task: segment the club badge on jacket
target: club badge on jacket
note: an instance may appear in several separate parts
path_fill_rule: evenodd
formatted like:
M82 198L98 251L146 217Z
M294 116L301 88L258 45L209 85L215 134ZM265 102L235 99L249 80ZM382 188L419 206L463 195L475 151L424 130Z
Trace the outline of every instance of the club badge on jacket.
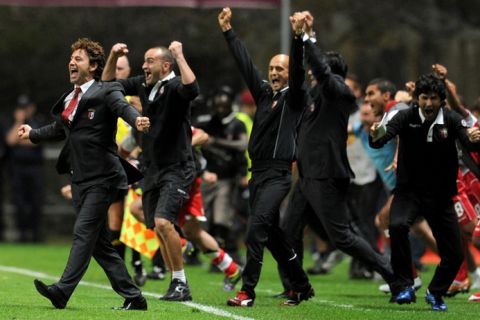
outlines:
M445 139L448 137L448 129L445 127L443 127L439 129L439 132L440 138Z
M94 118L95 114L95 109L88 109L88 113L87 116L89 120L92 120Z

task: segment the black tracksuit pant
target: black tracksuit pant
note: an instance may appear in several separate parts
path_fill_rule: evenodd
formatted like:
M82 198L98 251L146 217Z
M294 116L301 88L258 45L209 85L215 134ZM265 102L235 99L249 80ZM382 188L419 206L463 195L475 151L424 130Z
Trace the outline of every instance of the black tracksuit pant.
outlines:
M396 294L408 287L413 286L411 249L408 237L410 227L419 215L423 215L430 226L436 240L441 262L437 267L428 288L433 295L439 297L445 294L456 275L463 260L463 254L460 231L458 224L451 197L425 194L409 191L395 191L390 214L390 224L389 228L391 244L391 261L396 279L392 286L392 294Z
M333 242L336 248L359 260L379 273L389 284L393 282L394 278L390 264L387 258L373 249L371 245L361 237L357 235L352 231L350 223L351 219L347 209L346 200L347 191L349 186L349 179L337 179L333 178L321 179L314 179L301 177L299 181L301 194L312 208L326 231L329 239Z
M301 192L299 183L297 182L293 188L289 201L287 209L280 222L280 226L284 233L287 240L292 246L297 255L301 265L303 266L304 250L304 231L306 224L319 238L328 243L329 250L335 250L333 243L331 243L323 226L313 210L304 197ZM292 288L290 279L280 265L278 265L279 275L285 290L289 290Z
M253 170L252 178L249 183L250 195L251 214L249 218L246 238L247 256L247 261L242 276L243 283L242 290L246 292L251 298L255 298L255 288L259 280L262 265L264 248L268 248L277 262L284 269L292 283L292 289L296 291L301 291L309 286L308 278L303 270L298 258L292 248L288 243L285 236L279 226L279 209L282 202L290 190L291 182L291 173L290 168L265 168L261 170Z

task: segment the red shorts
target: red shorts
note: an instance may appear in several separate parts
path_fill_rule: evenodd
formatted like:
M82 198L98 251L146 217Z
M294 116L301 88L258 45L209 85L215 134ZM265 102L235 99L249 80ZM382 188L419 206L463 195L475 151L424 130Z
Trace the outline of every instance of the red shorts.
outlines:
M477 215L474 208L469 199L466 193L460 193L453 197L454 203L454 208L457 215L458 221L461 226L463 226L469 223L475 219Z
M473 237L480 238L480 218L477 222L477 224L473 232Z
M186 221L195 218L200 221L206 221L205 213L204 212L202 196L201 191L201 187L202 179L198 176L194 181L189 194L189 199L182 208L178 217L178 222L180 227L183 227Z
M478 219L477 224L473 232L473 237L478 238L480 238L480 219L479 221Z
M463 176L463 182L466 188L466 192L478 216L480 216L480 182L474 174L470 171L467 171Z
M465 182L465 176L461 174L460 169L457 178L457 184L458 194L453 197L454 204L454 208L457 215L458 221L461 226L468 224L476 218L477 214L474 207L471 202L467 192L468 188Z

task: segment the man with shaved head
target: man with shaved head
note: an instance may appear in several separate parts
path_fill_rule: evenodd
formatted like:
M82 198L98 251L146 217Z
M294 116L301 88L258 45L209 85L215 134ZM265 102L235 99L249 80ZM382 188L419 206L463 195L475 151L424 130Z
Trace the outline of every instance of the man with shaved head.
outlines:
M289 65L289 57L280 53L271 59L268 70L268 82L262 80L245 47L233 31L231 24L232 11L225 7L218 16L218 21L230 50L257 105L248 151L252 160L252 177L249 181L251 214L249 218L246 240L247 252L247 260L242 277L243 284L241 289L234 298L228 300L227 304L231 306L252 307L255 299L255 288L258 282L261 270L264 248L267 247L277 261L287 272L292 280L292 289L291 294L284 304L289 305L296 305L314 295L313 289L295 254L279 226L279 209L281 203L290 190L291 180L291 168L295 155L295 128L303 110L302 95L289 89L289 85L293 87L301 76L302 46L302 40L297 37L293 40L291 53L299 63Z

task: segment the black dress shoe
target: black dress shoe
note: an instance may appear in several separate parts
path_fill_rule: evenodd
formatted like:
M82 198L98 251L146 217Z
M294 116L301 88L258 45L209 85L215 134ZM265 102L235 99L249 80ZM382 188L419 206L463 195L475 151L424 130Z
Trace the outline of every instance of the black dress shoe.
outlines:
M147 309L147 304L146 300L143 296L139 296L139 297L128 299L125 300L123 306L121 307L115 307L112 309L117 310L141 310L146 311Z
M37 291L43 296L49 299L55 308L59 309L63 309L65 308L67 303L67 299L65 296L56 285L47 285L45 284L41 281L35 278L34 283Z

